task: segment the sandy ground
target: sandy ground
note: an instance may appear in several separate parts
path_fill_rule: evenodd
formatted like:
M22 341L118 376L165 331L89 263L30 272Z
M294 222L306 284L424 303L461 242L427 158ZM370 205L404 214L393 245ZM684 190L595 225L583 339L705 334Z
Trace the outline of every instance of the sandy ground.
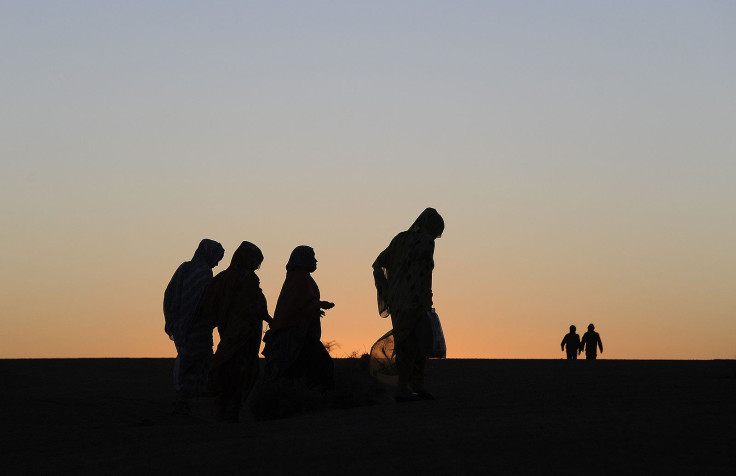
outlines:
M0 416L2 423L1 474L120 474L229 472L239 474L661 474L736 474L736 361L661 361L451 360L429 362L429 382L438 400L396 404L386 396L384 403L344 409L321 410L281 420L255 421L245 412L241 424L219 424L212 419L212 400L196 400L192 417L171 416L171 359L78 359L69 360L0 360ZM355 360L337 360L338 369L353 371Z

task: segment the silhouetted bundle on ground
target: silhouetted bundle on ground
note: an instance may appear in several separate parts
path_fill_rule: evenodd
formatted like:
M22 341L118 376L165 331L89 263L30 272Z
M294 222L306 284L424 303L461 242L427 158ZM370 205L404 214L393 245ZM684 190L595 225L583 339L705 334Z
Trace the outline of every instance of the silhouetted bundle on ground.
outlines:
M396 385L398 378L398 370L395 357L394 346L393 331L390 330L379 338L371 347L369 358L369 374L374 377L384 382Z
M308 387L304 381L284 378L269 382L260 382L251 398L250 410L256 420L267 420L283 418L311 412L350 408L389 402L392 400L391 393L387 386L369 375L368 370L368 356L364 355L361 359L341 359L335 369L335 376L334 388L322 392Z

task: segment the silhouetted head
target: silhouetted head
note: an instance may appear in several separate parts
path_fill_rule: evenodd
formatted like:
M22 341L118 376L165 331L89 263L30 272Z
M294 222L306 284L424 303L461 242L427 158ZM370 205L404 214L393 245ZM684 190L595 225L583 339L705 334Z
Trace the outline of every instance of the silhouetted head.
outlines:
M236 268L241 268L251 270L255 270L259 268L264 258L262 252L255 244L245 241L244 240L234 253L231 262L231 267Z
M588 330L592 330L590 331L594 330L595 327L594 324L592 324L592 323L588 325Z
M571 325L569 329L570 329L570 332L574 333L576 331L576 327L575 325Z
M305 270L311 273L315 271L317 267L317 262L313 248L305 245L300 245L293 250L286 266L286 271L301 270Z
M428 233L435 239L441 237L444 230L444 221L440 214L433 208L426 208L419 216L412 225L409 230L414 231L422 231Z
M199 244L197 249L194 254L192 261L203 261L212 268L214 268L224 256L224 249L220 243L209 239L202 239Z

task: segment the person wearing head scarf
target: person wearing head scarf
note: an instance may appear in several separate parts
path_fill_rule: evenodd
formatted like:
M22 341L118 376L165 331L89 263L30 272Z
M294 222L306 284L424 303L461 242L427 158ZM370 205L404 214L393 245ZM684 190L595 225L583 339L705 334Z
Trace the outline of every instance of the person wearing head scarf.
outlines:
M598 332L594 331L595 327L591 322L588 327L588 331L583 335L580 346L580 349L585 351L586 356L586 360L593 360L597 359L597 348L599 348L602 354L603 350L602 341Z
M325 315L324 310L334 307L333 303L321 300L319 288L310 274L317 269L317 262L314 251L311 247L302 245L294 249L286 266L287 274L276 305L272 324L264 339L265 345L263 353L266 358L264 381L272 381L281 378L296 380L303 379L306 386L325 390L332 387L333 383L334 366L331 358L321 341L321 327L320 318Z
M424 370L431 347L432 339L431 325L427 314L432 308L432 273L434 266L433 256L435 245L435 240L441 236L444 229L444 220L434 208L426 208L409 228L394 237L387 248L381 252L373 264L374 281L377 290L378 308L381 317L391 316L393 329L394 349L398 371L397 401L435 398L424 387Z
M176 397L174 413L189 414L188 398L202 393L206 390L207 376L213 353L212 328L205 322L197 318L202 296L207 286L213 278L212 268L216 267L224 254L224 249L220 243L209 239L202 239L191 260L181 264L172 277L164 293L163 309L165 318L165 332L175 344L177 351L174 367L174 382Z
M247 398L259 374L258 354L263 328L263 321L270 322L266 299L260 287L260 281L255 272L260 266L264 258L260 248L244 240L234 253L229 267L216 275L208 287L203 298L202 314L212 327L217 327L220 338L210 372L210 386L217 395L216 408L216 416L223 421L237 422L243 401Z

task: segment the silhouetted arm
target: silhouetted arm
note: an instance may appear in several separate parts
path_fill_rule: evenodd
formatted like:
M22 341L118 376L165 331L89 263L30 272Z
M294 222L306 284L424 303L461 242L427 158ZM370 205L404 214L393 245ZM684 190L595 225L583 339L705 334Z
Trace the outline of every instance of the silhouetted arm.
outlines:
M566 335L565 337L563 337L561 344L561 350L565 351L564 350L567 337Z
M175 297L179 288L181 288L181 274L180 267L176 271L172 277L164 292L163 309L165 320L165 331L171 340L173 340L174 330L172 320L175 316L175 313L178 309L178 304Z
M387 317L389 313L388 304L388 287L389 287L386 268L388 267L389 247L379 254L372 266L373 270L374 282L377 292L377 301L379 314L383 317Z
M603 351L602 341L599 335L598 337L598 346L600 350L601 354Z

